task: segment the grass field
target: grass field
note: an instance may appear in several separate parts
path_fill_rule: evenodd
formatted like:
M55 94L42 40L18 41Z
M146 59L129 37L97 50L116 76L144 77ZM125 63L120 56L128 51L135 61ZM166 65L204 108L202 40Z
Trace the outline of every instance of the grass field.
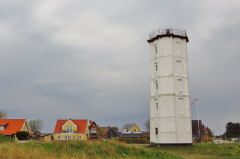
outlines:
M238 143L229 143L221 144L203 143L197 143L199 144L194 144L191 146L172 146L156 147L152 149L156 149L162 152L165 152L179 156L180 156L186 159L240 159L240 144Z
M4 143L0 144L0 158L3 159L62 159L79 159L77 158L86 159L113 159L117 158L136 159L149 159L153 158L166 159L183 159L180 157L176 157L173 155L158 150L150 149L143 147L144 146L130 145L114 141L82 141L80 142L58 142L46 143L38 142L16 143Z
M149 147L145 145L131 145L114 141L82 141L80 142L53 142L49 143L39 142L34 142L20 143L10 142L0 143L0 159L65 159L113 159L117 158L130 159L192 159L240 159L240 144L221 144L217 145L211 144L195 144L192 146L175 146L153 147Z

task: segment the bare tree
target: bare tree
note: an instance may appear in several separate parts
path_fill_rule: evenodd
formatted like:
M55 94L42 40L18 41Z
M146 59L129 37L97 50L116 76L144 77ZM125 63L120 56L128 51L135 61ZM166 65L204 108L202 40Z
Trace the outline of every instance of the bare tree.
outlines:
M148 133L150 130L150 119L147 119L147 120L144 124L147 131Z
M7 117L7 112L4 110L0 110L0 119L6 119Z
M29 129L35 134L33 135L38 135L43 128L43 121L39 119L35 119L37 120L30 120L28 123Z

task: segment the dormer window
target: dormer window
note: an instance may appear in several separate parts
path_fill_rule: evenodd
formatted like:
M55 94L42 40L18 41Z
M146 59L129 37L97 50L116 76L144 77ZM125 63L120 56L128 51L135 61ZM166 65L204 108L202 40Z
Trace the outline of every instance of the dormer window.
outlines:
M0 125L0 130L4 130L5 128L5 126L4 125Z
M72 131L72 126L68 126L67 125L66 130L67 133L71 133Z

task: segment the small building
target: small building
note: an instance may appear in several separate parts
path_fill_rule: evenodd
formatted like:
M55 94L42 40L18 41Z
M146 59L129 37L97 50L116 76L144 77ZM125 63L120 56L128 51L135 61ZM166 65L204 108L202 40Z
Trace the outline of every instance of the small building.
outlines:
M132 123L127 123L129 124L125 124L120 132L125 133L142 133L141 129L136 125L138 124Z
M113 127L107 126L109 127L100 127L100 134L102 134L102 137L105 138L112 139L114 137L118 137L118 128L117 127Z
M109 128L108 132L107 133L107 137L111 139L111 138L115 137L124 138L140 138L144 137L142 132L140 128L136 125L138 124L132 123L127 123L129 124L125 124L121 130L119 132L118 129L115 127L113 127Z
M57 120L57 121L54 132L54 140L87 140L88 138L88 133L89 129L88 128L88 120L80 120L78 119L74 120L71 119L67 120Z
M92 140L97 140L98 138L98 131L97 130L99 129L97 124L93 121L91 121L90 119L88 128L89 130L89 139Z
M29 130L26 119L0 119L0 134L7 136L9 136L15 139L17 139L16 137L16 133L19 131L24 131L29 133Z

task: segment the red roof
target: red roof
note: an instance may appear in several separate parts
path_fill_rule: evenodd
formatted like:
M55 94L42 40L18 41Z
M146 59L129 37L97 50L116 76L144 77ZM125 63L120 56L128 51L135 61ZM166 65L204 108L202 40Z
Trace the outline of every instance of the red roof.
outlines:
M78 133L86 133L86 129L88 124L87 120L70 120L78 127L77 132ZM57 122L55 128L54 133L62 133L62 126L69 120L57 120Z
M26 119L0 119L0 126L5 126L4 130L0 130L0 134L6 135L10 135L14 134L19 131L21 131L23 127L25 122L26 122Z

